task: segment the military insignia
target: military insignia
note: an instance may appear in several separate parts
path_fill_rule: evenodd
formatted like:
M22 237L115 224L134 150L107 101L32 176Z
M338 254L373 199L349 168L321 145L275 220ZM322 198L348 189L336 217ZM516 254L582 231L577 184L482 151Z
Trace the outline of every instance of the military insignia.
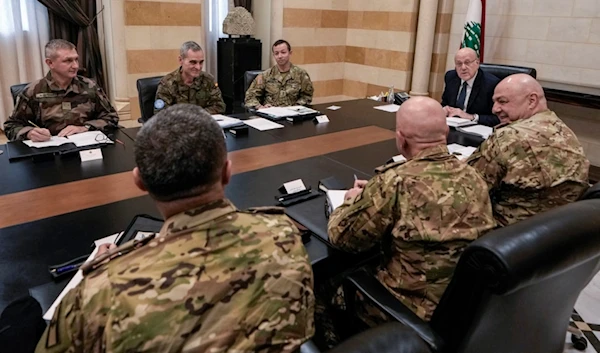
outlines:
M55 93L39 93L34 96L37 98L52 98L57 97L57 94Z
M163 109L165 105L165 102L161 99L157 99L154 103L154 108L157 109Z
M69 102L62 102L62 110L69 111L67 110L71 110L71 103Z
M270 206L262 206L260 207L256 207L248 208L245 212L257 214L256 213L277 214L284 214L286 210L282 207Z

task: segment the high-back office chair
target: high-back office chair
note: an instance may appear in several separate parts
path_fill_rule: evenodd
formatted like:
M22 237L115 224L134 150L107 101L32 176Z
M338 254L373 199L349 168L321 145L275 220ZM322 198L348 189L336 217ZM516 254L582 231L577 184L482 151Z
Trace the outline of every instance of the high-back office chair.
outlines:
M537 72L535 68L517 66L496 64L480 63L480 68L485 72L493 74L501 80L510 75L518 73L524 73L536 78Z
M13 105L16 105L17 98L18 96L29 83L24 83L20 84L14 85L10 87L10 91L13 99Z
M398 301L370 274L363 270L350 275L344 284L346 293L351 293L357 289L384 311L398 321L414 329L430 346L434 352L484 352L488 353L521 352L537 352L558 353L563 351L568 323L576 300L581 292L600 268L600 199L594 199L574 202L532 217L516 224L492 231L469 245L465 250L455 270L453 278L428 324ZM350 313L355 312L352 301L353 295L345 294Z
M251 71L246 71L244 75L244 95L256 77L257 76L263 72L262 70L253 70Z
M141 116L138 120L141 124L147 121L153 116L154 104L158 85L163 76L157 76L151 77L138 79L136 83L138 94L139 104L141 112Z

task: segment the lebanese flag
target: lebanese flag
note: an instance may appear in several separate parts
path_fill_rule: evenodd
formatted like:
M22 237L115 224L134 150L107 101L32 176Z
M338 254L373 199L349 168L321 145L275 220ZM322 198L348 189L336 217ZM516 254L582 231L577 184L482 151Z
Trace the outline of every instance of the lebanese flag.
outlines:
M485 9L486 7L485 0L469 0L469 4L463 30L463 34L461 44L461 48L466 47L472 48L479 54L480 62L483 62L485 18Z

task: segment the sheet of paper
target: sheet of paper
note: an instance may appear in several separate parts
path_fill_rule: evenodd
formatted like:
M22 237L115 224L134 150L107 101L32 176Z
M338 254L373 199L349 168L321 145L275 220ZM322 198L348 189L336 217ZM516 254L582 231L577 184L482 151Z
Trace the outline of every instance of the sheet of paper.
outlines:
M283 185L285 189L288 194L299 192L307 189L306 188L306 187L301 179L297 179L292 181L284 183Z
M71 280L55 300L48 310L43 316L43 320L51 320L58 305L63 298L70 290L74 288L82 281L83 277L82 271L78 270ZM86 261L87 262L94 258L98 251L99 245L107 243L114 243L117 237L121 233L117 233L97 240L94 243L96 247L90 255Z
M81 133L71 135L67 137L68 142L72 142L78 147L82 147L94 145L99 144L114 144L114 142L107 137L102 131L90 131Z
M348 190L328 190L326 194L326 195L328 202L330 212L334 212L333 211L344 203L344 197L347 191Z
M219 114L215 114L211 116L217 121L221 128L227 128L235 126L243 125L243 123L240 119L234 118Z
M366 98L368 98L368 99L376 101L379 101L379 98L381 97L377 96L371 96Z
M473 154L473 153L476 149L475 147L465 146L458 144L453 143L447 146L448 150L450 154L455 154L459 160L465 160Z
M333 105L328 107L327 108L327 109L331 110L335 110L334 111L339 109L342 107L334 105Z
M401 106L393 104L387 104L389 105L376 106L375 109L384 111L389 112L397 112Z
M246 125L250 126L260 131L264 131L274 129L283 128L284 126L280 124L271 121L264 118L253 118L255 119L251 119L243 121Z
M304 106L291 106L286 108L286 109L293 111L299 114L300 115L313 114L319 112L315 110Z
M51 136L50 140L41 142L36 142L29 140L24 140L23 143L30 147L39 148L50 147L54 147L59 146L63 144L73 142L65 137Z
M271 107L267 108L263 108L258 110L258 112L277 118L280 118L298 115L301 114L294 110L290 109L287 109L290 107Z
M473 134L478 135L486 139L493 133L493 128L487 126L481 125L472 125L474 126L464 127L457 128L461 131Z
M475 125L476 123L470 120L457 117L447 117L446 121L448 126L456 127L460 126L464 126Z

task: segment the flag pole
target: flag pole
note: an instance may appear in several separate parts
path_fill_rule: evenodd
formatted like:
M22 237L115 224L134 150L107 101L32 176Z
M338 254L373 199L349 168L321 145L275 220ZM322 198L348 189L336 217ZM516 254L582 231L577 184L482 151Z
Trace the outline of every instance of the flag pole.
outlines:
M486 0L481 0L482 2L481 29L480 50L480 62L484 63L484 46L485 42L486 12Z

